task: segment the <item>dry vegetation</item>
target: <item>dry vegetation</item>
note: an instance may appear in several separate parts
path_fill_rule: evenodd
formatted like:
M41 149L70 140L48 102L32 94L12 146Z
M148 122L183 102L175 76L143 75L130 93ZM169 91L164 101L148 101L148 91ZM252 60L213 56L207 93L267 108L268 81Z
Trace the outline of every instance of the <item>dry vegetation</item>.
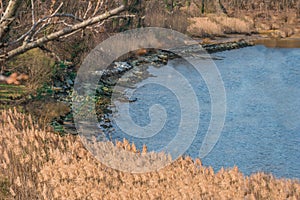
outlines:
M210 167L203 167L200 160L194 161L188 157L179 159L161 170L147 173L135 174L118 171L101 164L84 146L78 136L69 136L61 137L38 127L32 121L31 117L12 111L3 111L0 115L0 199L213 199L300 199L300 181L277 179L270 175L262 173L253 174L249 177L243 175L237 167L216 172ZM142 26L157 26L174 29L184 33L187 29L192 35L200 36L223 35L227 33L249 33L257 31L271 30L280 37L292 35L296 30L293 25L298 23L300 13L295 11L297 1L270 1L270 5L261 1L241 1L225 0L221 1L227 11L227 15L208 14L216 11L211 1L205 0L205 9L203 13L200 0L184 1L161 0L157 1L142 1L137 10L131 10L137 16L133 18L127 17L108 21L104 24L93 29L86 29L75 34L73 38L61 38L46 45L51 51L64 60L71 60L76 66L81 61L85 54L99 42L110 36L111 32ZM51 67L54 63L53 59L47 56L40 50L34 49L11 61L11 66L7 66L10 72L16 71L29 74L30 78L28 88L34 90L50 79ZM51 102L46 103L43 102L31 105L44 112L32 113L40 117L39 123L46 124L53 116L66 114L69 110L66 106ZM18 25L7 39L14 40L31 25L30 4L23 4L14 25ZM89 5L88 1L75 1L69 0L64 2L61 12L72 13L77 16L83 17ZM137 157L144 156L143 159L150 160L155 157L157 162L169 158L165 155L150 153L145 155L146 147L141 152L125 140L117 143L118 148L133 152ZM38 1L36 17L42 17L51 14L51 6L58 6L59 1ZM49 26L44 32L59 30L63 25L58 23L56 27ZM109 1L108 8L112 8L117 1ZM107 154L105 158L109 159L111 155Z
M262 0L257 1L231 0L212 1L204 0L192 0L188 1L177 1L168 16L172 15L172 19L175 20L181 16L181 22L185 17L189 23L185 23L187 28L184 32L186 31L194 36L204 37L223 36L226 34L233 34L237 33L242 34L249 34L256 33L265 34L269 37L282 38L289 37L293 35L300 35L300 11L300 3L293 0L289 1L281 0L283 1L273 0L267 2ZM158 12L161 13L151 17L150 13L146 13L146 20L148 16L153 22L159 15L161 19L168 19L162 15L160 9L155 9L151 12ZM172 26L173 29L180 30L180 28L176 28L176 26ZM166 1L168 6L170 6L170 1Z
M245 19L247 18L241 19L232 17L228 17L224 15L216 16L218 15L208 15L208 17L196 17L190 18L190 25L188 28L188 32L193 35L205 37L214 35L219 36L226 34L237 33L249 34L254 31L253 21L252 23L250 19Z
M30 92L36 91L37 89L42 87L45 83L47 83L51 81L51 77L53 74L53 68L55 63L55 59L38 48L34 48L36 49L29 50L29 51L14 58L9 62L6 64L8 69L10 69L6 71L17 72L15 71L29 75L30 79L26 82L26 89Z
M204 37L212 35L222 35L223 33L223 32L220 26L214 22L212 21L207 17L200 17L198 18L194 18L190 19L191 24L188 28L188 32L196 36L204 36Z
M179 6L172 8L172 11L170 11L171 7L165 2L161 2L159 3L155 1L150 1L146 3L145 2L144 8L145 6L144 13L145 18L143 21L145 26L150 27L159 27L168 28L184 33L186 32L188 25L188 20L187 22L188 14L189 13L182 12L179 10Z
M234 0L221 0L221 2L227 12L227 16L232 17L241 18L241 16L245 16L253 21L254 29L256 31L259 33L265 34L270 37L280 38L289 37L294 34L299 37L300 31L300 26L299 28L300 20L300 1L294 0L269 0L271 1L257 0L248 1L242 0L238 1Z
M0 189L1 195L7 195L2 199L129 199L253 199L300 199L300 182L291 180L277 179L270 175L262 173L257 173L248 177L243 175L236 167L216 172L210 167L204 167L198 159L194 161L188 157L179 159L161 170L147 173L135 174L118 171L107 167L96 160L89 151L84 148L79 137L71 136L62 137L40 129L34 125L30 117L13 111L5 111L1 113L0 124ZM124 143L118 143L119 148L123 148L138 153L135 147L124 140ZM145 154L145 148L141 154Z
M237 18L230 17L224 16L210 16L211 20L214 21L220 25L218 26L223 28L224 33L251 33L251 32L253 29L253 24L252 24L248 21Z

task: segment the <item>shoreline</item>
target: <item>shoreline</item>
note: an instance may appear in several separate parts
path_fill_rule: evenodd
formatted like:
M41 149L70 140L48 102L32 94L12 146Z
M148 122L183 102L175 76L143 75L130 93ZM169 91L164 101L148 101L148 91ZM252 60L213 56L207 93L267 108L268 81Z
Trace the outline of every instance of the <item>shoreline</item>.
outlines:
M166 167L156 172L141 174L133 174L121 172L108 167L96 160L83 145L78 135L74 137L71 133L64 137L33 129L26 129L26 126L34 127L25 115L17 112L8 111L8 112L0 112L2 116L2 125L0 122L0 129L3 133L0 139L3 144L10 143L15 144L14 148L3 149L8 152L9 158L2 156L0 158L9 168L4 171L4 178L9 179L8 186L14 189L11 191L18 191L20 188L28 193L32 193L42 197L42 192L47 192L47 195L53 198L63 198L75 199L72 195L76 194L76 198L83 198L101 191L101 195L108 197L115 198L112 194L127 195L128 199L147 192L143 190L151 185L156 190L150 190L150 194L158 198L183 198L184 195L196 198L220 198L225 197L229 199L236 198L257 199L270 198L277 199L298 198L300 194L300 180L296 178L280 178L276 177L271 174L262 172L255 172L248 176L243 174L238 167L228 168L215 171L210 166L203 166L201 160L198 159L194 160L189 157L181 157ZM256 44L241 38L224 38L219 40L214 44L204 44L204 48L212 52L223 51L246 47ZM28 155L35 154L38 158L30 157L25 164L29 168L24 168L24 158L13 149L20 149L24 148L22 144L26 144L26 148L30 150ZM157 63L164 64L166 52L160 52L153 55ZM133 144L124 141L118 143L118 147L134 152ZM114 70L118 73L118 67L122 66L127 69L130 68L126 65L118 65ZM31 171L31 165L39 169L35 172ZM27 181L34 185L34 189L28 187ZM22 141L15 141L15 138L22 138ZM42 185L48 185L45 190ZM178 191L184 191L176 196ZM9 166L6 162L13 162ZM169 192L170 187L175 190ZM20 180L21 186L16 180ZM38 147L32 145L36 143ZM129 196L127 191L131 191ZM14 195L9 193L9 197Z
M194 39L200 43L201 44L208 44L217 45L223 43L232 43L236 42L240 40L244 40L249 43L255 45L263 45L269 48L300 48L300 34L298 35L293 35L290 37L280 38L276 38L264 35L265 34L254 34L250 35L240 34L228 34L221 37L214 37L213 39L207 38L194 37Z
M162 50L156 50L137 57L130 57L120 60L115 61L108 69L101 71L96 71L95 74L102 74L101 81L103 85L106 90L100 91L100 95L104 95L106 99L106 97L111 91L109 88L117 81L113 79L119 79L125 73L130 70L135 70L138 66L143 68L143 66L151 63L157 66L162 66L166 64L170 60L178 57L177 55L171 52ZM232 50L262 44L259 40L264 39L273 41L273 38L266 38L259 35L252 35L250 36L238 34L239 35L229 35L228 37L216 38L213 40L208 41L205 38L201 39L202 43L198 43L210 54L223 51L228 51ZM196 51L193 49L194 45L187 46L180 49L186 51L187 55L193 55L201 53ZM147 75L139 72L136 74L143 74L138 77L138 80L147 77ZM74 129L69 125L71 121L67 121L68 126L67 130ZM125 101L131 101L128 99L121 99ZM107 123L103 123L103 125L107 126ZM101 108L105 107L102 103ZM194 40L201 40L198 38ZM294 38L290 40L296 40ZM74 134L72 130L71 133Z

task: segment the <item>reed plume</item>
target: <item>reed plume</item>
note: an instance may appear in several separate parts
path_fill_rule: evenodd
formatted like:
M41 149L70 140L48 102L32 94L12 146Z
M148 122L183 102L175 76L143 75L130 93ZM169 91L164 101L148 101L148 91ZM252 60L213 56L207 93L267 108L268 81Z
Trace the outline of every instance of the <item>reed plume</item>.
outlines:
M19 113L14 110L0 112L0 175L8 178L9 185L8 190L10 198L21 199L300 199L300 184L298 180L278 179L271 175L260 172L245 177L236 166L231 169L222 169L216 172L210 167L203 166L200 159L193 159L189 157L181 157L161 169L145 173L132 173L119 171L108 167L97 160L92 153L86 150L82 142L78 136L61 136L45 131L32 122L31 117ZM116 147L110 155L117 155L121 152L143 157L143 162L159 162L152 159L167 159L168 155L161 153L148 152L145 144L140 155L134 144L130 144L126 139L121 142L116 142ZM113 143L96 143L93 148L102 148L98 151L105 149L109 152L113 148ZM128 157L126 163L137 161Z

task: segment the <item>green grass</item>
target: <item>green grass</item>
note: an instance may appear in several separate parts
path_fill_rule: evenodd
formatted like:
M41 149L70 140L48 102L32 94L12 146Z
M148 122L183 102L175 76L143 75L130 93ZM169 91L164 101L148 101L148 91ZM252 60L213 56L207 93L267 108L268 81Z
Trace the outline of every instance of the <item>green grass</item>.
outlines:
M16 100L22 98L22 97L25 93L25 86L23 85L14 85L0 84L0 110L8 109L9 108L14 105Z
M0 200L4 200L9 199L10 194L9 189L10 185L8 179L3 177L0 177Z

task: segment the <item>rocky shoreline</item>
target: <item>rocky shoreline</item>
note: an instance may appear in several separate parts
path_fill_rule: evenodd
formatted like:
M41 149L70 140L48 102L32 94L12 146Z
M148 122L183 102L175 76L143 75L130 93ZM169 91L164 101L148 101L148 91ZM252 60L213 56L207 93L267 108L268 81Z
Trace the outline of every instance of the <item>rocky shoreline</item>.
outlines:
M178 56L172 52L168 51L160 50L156 50L155 53L147 54L142 57L142 59L138 58L129 58L128 60L124 60L120 62L114 62L112 66L111 66L109 70L99 71L95 72L98 74L101 74L103 78L111 76L115 76L123 73L131 69L136 66L146 63L150 63L156 65L162 65L166 64L169 59L179 58ZM200 45L200 48L203 48L203 51L209 53L209 54L224 51L242 48L255 45L254 43L242 39L237 41L224 42L212 44L207 44L191 45L182 47L180 49L176 49L177 52L183 52L187 55L193 55L199 53L199 45Z
M96 111L99 122L98 126L107 137L110 137L113 132L113 128L111 124L111 111L109 107L114 106L109 104L113 90L113 86L118 82L118 84L125 84L127 88L134 87L135 84L150 76L151 76L147 70L148 66L151 65L157 67L161 67L167 64L168 61L180 57L175 53L177 52L185 56L192 56L196 57L202 54L212 53L229 50L241 48L254 45L252 43L242 39L237 41L222 42L214 44L202 44L199 49L199 45L193 45L185 46L181 48L177 48L174 50L167 51L163 50L149 50L146 54L139 56L132 56L125 59L116 61L106 69L101 71L95 71L94 73L101 76L98 86L96 96ZM127 99L121 91L118 100L124 102L132 102L132 99ZM70 128L69 124L71 123L70 119L67 123L69 128ZM77 130L72 127L73 132ZM137 55L132 53L130 54Z
M159 50L150 50L145 54L137 57L135 56L122 60L116 61L106 69L102 71L95 71L95 74L101 75L101 79L99 82L99 87L97 90L97 96L96 111L100 121L102 121L99 126L103 127L102 131L110 127L108 108L112 92L112 88L118 80L126 83L130 83L134 84L148 77L149 75L146 70L147 66L151 65L159 67L166 65L169 60L178 58L178 55L169 51ZM61 105L65 104L66 109L72 105L72 93L74 84L74 80L70 77L66 77L64 82L58 81L54 81L52 88L53 93L51 98L59 101ZM254 45L253 43L242 39L237 39L234 41L229 41L215 42L212 44L200 44L203 48L203 53L212 53L241 48ZM73 121L71 112L67 112L66 114L57 113L57 116L52 120L51 124L54 130L59 132L63 129L65 133L77 134ZM188 56L190 55L195 56L199 55L199 45L191 45L175 50ZM123 77L123 73L129 71L135 75L128 78ZM121 99L121 101L132 101L129 99ZM30 105L29 107L25 109L31 109Z
M209 53L214 53L222 51L237 49L246 47L255 45L251 42L249 42L245 40L238 40L240 41L232 42L228 42L216 44L205 44L201 46Z

